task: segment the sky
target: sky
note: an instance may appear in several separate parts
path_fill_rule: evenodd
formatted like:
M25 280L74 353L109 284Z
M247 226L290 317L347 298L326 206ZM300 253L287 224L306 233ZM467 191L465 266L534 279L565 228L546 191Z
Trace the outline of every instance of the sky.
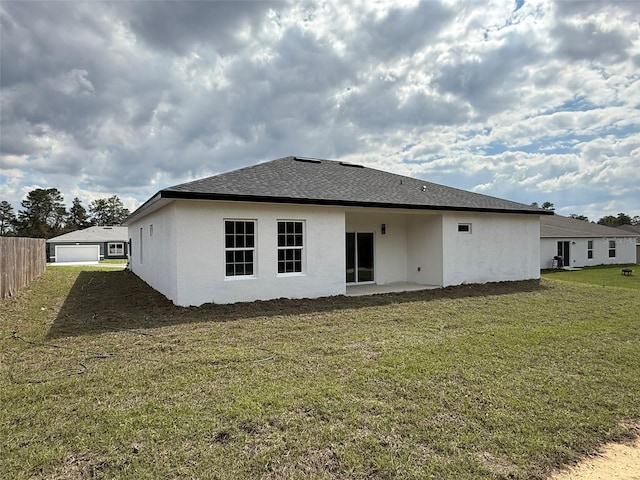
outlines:
M586 215L592 220L621 212L640 216L640 2L519 0L501 1L316 1L312 2L10 1L0 0L0 199L11 202L17 211L29 190L57 187L69 207L76 196L87 207L92 200L117 195L131 211L162 188L289 155L341 160L527 204L552 201L558 213Z

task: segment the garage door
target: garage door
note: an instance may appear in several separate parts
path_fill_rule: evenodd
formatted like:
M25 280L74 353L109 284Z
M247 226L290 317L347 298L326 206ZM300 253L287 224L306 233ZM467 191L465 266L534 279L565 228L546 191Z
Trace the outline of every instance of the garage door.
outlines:
M56 263L77 262L99 262L100 249L99 245L70 245L68 246L55 246L56 260L55 258Z

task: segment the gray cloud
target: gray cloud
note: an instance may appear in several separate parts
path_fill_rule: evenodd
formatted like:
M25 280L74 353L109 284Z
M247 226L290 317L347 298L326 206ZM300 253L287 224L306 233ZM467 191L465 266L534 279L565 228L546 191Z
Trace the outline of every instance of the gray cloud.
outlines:
M368 56L373 55L386 60L402 55L411 55L424 46L440 32L451 20L456 13L437 1L426 1L422 0L414 8L391 8L380 20L372 13L367 15L362 21L362 26L351 45L354 50Z
M618 31L602 31L594 21L578 26L562 22L558 24L553 31L558 43L557 50L560 55L571 60L598 60L608 63L615 63L624 61L630 56L626 50L632 45L631 38Z
M117 2L111 5L124 19L133 33L151 47L172 52L178 55L184 55L196 45L210 46L223 55L235 53L247 45L247 39L257 35L268 18L266 14L272 9L278 11L288 10L289 5L283 1L169 1L160 0L151 2Z
M100 3L42 2L25 2L11 1L0 4L0 18L2 46L0 85L5 88L21 83L33 83L45 78L54 76L58 73L75 70L100 71L104 58L96 57L95 53L102 51L112 37L111 25L97 20L104 9Z
M515 33L508 36L504 44L496 48L490 48L484 51L482 56L474 55L470 56L464 52L451 51L455 61L442 66L434 81L441 92L454 94L459 100L472 106L480 115L485 116L503 110L506 106L514 104L517 100L517 89L509 87L523 80L516 82L514 77L523 75L525 66L539 62L543 56L537 45L531 43L525 34Z
M606 64L622 62L629 58L629 50L640 33L640 5L636 2L606 2L586 1L584 2L558 2L554 3L556 24L550 33L556 41L556 49L560 56L573 61L580 60L596 60ZM599 19L597 15L605 15L618 20L624 25L624 29L611 29Z

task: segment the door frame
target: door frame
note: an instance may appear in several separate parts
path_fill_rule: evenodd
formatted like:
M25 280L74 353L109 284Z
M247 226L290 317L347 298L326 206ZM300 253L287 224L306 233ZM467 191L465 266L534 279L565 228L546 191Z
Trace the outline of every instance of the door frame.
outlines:
M347 242L346 237L350 234L354 234L354 277L355 281L351 282L345 280L346 285L368 285L376 283L375 278L376 278L375 271L375 232L366 230L364 231L349 231L345 232L345 276L347 267L346 262L348 257L346 254ZM371 235L372 246L371 250L372 280L358 282L358 234L366 234Z
M559 240L561 241L557 241L557 255L562 257L563 266L570 266L570 261L571 241Z

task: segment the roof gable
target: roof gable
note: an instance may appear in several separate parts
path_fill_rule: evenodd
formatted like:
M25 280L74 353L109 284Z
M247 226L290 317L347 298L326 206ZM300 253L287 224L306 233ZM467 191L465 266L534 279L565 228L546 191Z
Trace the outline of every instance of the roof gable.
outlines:
M222 174L178 185L161 190L158 194L133 213L131 217L138 216L153 199L197 199L331 205L440 210L481 211L509 213L544 214L549 212L528 205L453 188L417 179L343 162L297 157L286 157Z

